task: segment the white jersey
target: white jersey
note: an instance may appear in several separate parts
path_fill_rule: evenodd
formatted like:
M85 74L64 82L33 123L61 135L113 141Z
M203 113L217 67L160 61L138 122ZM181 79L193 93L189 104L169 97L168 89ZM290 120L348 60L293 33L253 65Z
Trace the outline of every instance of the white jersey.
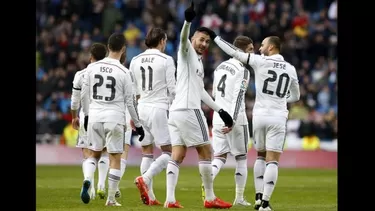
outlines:
M201 56L198 55L192 45L188 38L190 30L190 23L185 21L181 33L180 41L180 45L178 50L177 67L176 95L174 100L170 108L171 111L175 110L194 109L201 109L202 91L206 92L204 88L204 84L203 80L204 76L204 69Z
M250 79L250 75L249 71L245 68L244 64L236 59L232 58L223 62L215 69L214 74L213 91L213 95L215 99L215 102L219 105L231 115L236 125L248 125L247 116L245 106L245 96L248 85ZM213 119L213 124L224 124L224 123L217 112L214 112Z
M133 58L130 63L130 67L129 68L132 73L134 73L135 79L135 84L136 94L141 96L140 97L137 103L142 104L149 106L156 107L168 110L170 103L170 99L173 99L175 94L175 72L176 70L173 58L163 53L156 49L147 49L146 51Z
M71 108L72 110L76 110L80 109L79 114L79 118L82 119L84 118L83 110L81 109L80 108L82 104L81 99L81 92L82 88L83 80L86 70L86 68L84 69L76 72L74 77L73 84L71 99Z
M129 112L136 126L140 127L138 116L134 107L134 102L131 77L126 68L118 60L106 57L102 60L92 63L88 67L85 76L82 93L84 99L83 104L83 111L85 115L89 115L89 123L94 122L108 122L126 125L126 106L129 110Z
M243 63L248 64L253 68L255 76L256 97L253 109L253 115L266 116L275 116L288 117L287 102L294 102L300 99L300 95L298 79L295 67L284 60L283 56L279 54L268 56L259 55L252 53L245 53L239 50L225 41L218 35L214 40L220 48L228 54L236 58Z

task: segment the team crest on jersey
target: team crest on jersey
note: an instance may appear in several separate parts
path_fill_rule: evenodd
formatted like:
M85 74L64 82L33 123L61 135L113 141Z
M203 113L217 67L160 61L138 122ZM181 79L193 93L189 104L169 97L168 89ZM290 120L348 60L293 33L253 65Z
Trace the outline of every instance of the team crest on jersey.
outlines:
M197 69L196 72L197 75L202 78L204 77L202 72L199 71L199 69Z
M247 89L248 81L245 79L243 79L241 83L241 88L242 90L246 90Z

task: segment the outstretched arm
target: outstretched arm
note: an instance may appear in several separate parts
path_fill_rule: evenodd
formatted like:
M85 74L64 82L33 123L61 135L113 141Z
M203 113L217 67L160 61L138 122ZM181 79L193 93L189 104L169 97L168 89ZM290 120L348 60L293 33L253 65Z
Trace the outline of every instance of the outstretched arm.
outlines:
M185 19L180 35L180 50L181 48L182 52L186 52L186 50L190 44L188 39L190 32L191 21L193 20L196 15L195 11L194 10L194 5L193 0L190 6L190 7L185 10Z

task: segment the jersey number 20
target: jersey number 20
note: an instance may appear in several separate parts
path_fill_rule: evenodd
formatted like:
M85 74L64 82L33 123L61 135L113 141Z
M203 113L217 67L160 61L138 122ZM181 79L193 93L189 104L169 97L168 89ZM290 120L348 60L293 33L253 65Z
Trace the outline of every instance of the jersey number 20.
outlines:
M106 88L110 89L111 92L110 97L104 97L105 102L106 101L110 101L114 100L116 91L115 87L116 83L116 82L115 78L111 76L107 76L106 81L108 81L108 83L106 83ZM98 95L97 90L100 87L104 84L104 79L102 75L100 75L96 74L95 76L94 74L94 78L99 80L98 82L93 85L93 98L98 100L102 100L104 96Z
M264 81L262 92L266 94L272 95L275 93L277 94L275 95L281 98L285 97L285 96L287 93L288 86L290 79L288 74L286 73L282 73L279 77L276 72L272 70L268 70L268 74L272 75ZM270 90L266 89L268 88L268 83L270 83L274 82L277 81L277 87L275 91ZM283 90L281 90L283 82L285 85Z

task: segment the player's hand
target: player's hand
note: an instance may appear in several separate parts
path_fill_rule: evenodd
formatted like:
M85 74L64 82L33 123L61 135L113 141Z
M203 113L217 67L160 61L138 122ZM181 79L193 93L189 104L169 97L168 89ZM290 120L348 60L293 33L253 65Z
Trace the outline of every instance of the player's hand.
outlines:
M130 120L130 125L133 131L136 131L136 128L133 120Z
M222 120L224 121L225 125L226 126L230 128L233 126L233 120L231 116L230 116L228 112L227 112L222 109L221 108L218 112Z
M79 124L79 117L75 117L77 118L73 118L72 121L72 125L74 129L78 130L80 125Z
M88 116L85 116L84 119L84 127L85 131L87 131L88 121Z
M213 40L217 37L215 36L217 36L215 32L212 30L208 28L206 29L208 30L205 30L209 35L212 41Z
M230 127L224 126L221 130L222 133L225 134L229 133L231 131L233 127Z
M138 127L136 127L136 131L139 136L140 136L139 139L140 142L143 140L145 135L144 130L142 126Z
M185 20L188 22L190 22L195 18L196 14L194 10L194 4L193 0L192 1L190 7L185 10Z

